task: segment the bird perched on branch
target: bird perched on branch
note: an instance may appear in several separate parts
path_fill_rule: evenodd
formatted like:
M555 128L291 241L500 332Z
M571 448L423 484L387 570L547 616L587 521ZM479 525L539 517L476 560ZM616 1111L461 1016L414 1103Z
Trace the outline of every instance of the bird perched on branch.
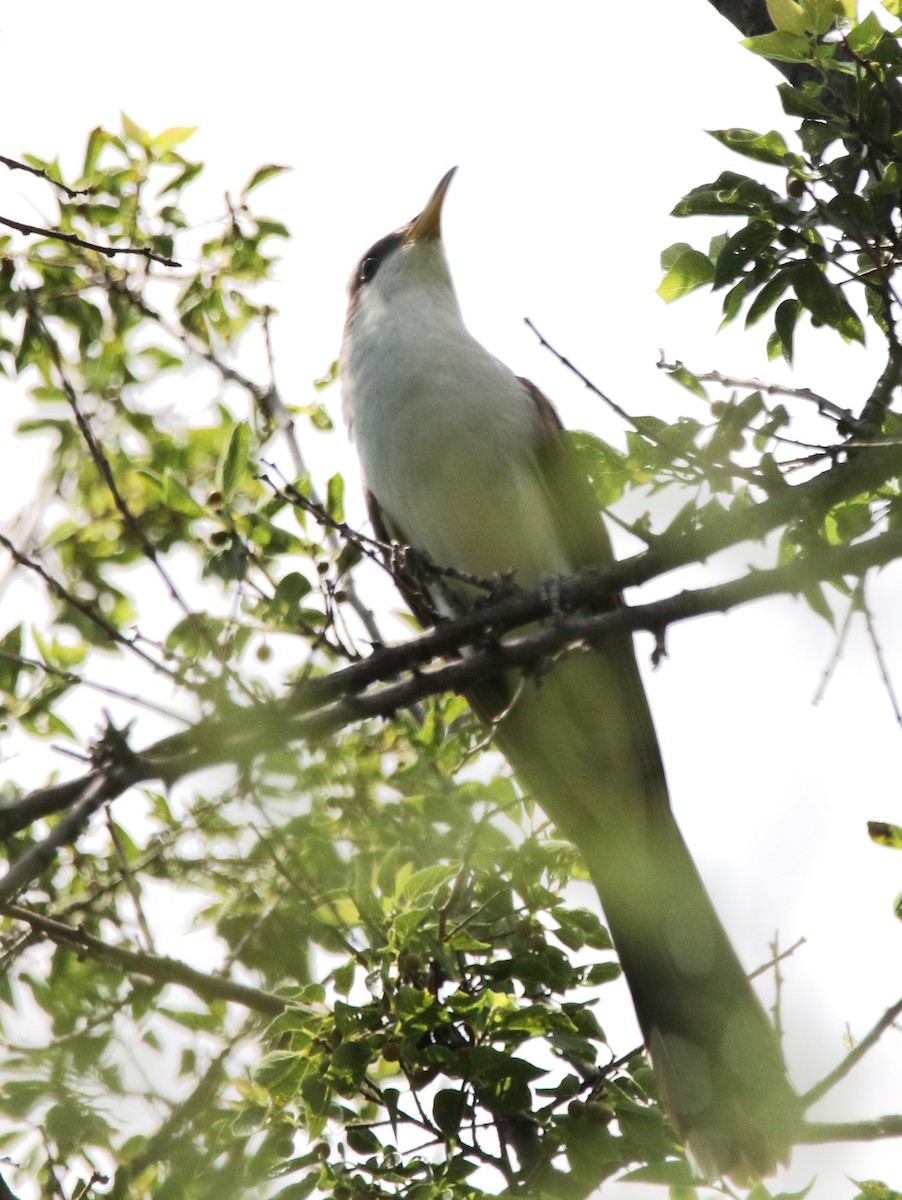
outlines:
M579 847L601 899L668 1112L704 1173L761 1179L787 1158L799 1114L798 1099L788 1083L778 1041L726 935L673 817L658 743L629 636L621 633L570 654L539 676L498 675L474 685L467 695L522 783L561 831ZM371 518L380 537L422 551L437 565L484 579L510 573L522 588L612 562L612 550L593 494L571 451L553 406L532 383L517 377L471 336L463 323L441 238L441 212L454 170L445 175L418 217L375 243L361 259L349 282L349 303L340 362L344 414L359 455ZM421 621L474 603L473 587L453 575L431 583L407 583L404 594ZM600 597L598 608L619 606L620 596Z

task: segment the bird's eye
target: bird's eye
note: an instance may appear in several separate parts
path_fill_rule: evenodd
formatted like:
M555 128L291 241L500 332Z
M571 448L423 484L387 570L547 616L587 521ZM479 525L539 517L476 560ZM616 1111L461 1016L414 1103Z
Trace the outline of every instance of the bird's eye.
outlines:
M379 264L378 256L370 255L363 259L360 265L358 273L358 280L361 284L366 282L373 277Z

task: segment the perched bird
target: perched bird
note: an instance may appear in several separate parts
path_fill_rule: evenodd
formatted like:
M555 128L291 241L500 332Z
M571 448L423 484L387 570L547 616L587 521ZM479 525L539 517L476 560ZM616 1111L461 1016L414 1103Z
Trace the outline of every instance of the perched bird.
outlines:
M787 1158L799 1117L799 1101L788 1082L778 1041L711 903L672 813L658 743L629 636L620 635L570 655L534 676L501 675L475 685L467 695L522 783L561 831L578 846L601 898L668 1113L706 1175L763 1178ZM441 238L441 212L454 169L440 181L423 211L408 224L378 241L363 255L351 278L340 368L344 416L359 455L371 518L378 535L427 554L434 564L484 579L508 573L524 588L613 561L611 546L589 483L579 469L553 406L531 382L519 378L472 337L463 323ZM453 575L430 584L408 582L404 594L423 622L474 603L473 587ZM600 597L598 609L617 607L621 598Z

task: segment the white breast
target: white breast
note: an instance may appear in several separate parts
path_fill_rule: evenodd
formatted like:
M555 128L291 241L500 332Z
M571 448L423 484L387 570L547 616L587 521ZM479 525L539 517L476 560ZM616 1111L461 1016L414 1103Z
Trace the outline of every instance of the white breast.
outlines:
M357 298L341 353L343 411L361 460L364 480L387 519L412 546L426 550L437 563L485 576L512 571L525 587L542 575L571 569L556 553L559 542L537 464L538 424L534 401L512 372L476 341L464 328L450 282L438 289L432 277L411 286L397 287L397 277L383 267Z

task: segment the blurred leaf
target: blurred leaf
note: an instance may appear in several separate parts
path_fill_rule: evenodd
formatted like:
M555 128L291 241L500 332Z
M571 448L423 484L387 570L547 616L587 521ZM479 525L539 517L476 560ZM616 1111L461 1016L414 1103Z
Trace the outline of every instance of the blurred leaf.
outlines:
M759 134L747 129L733 128L731 129L709 131L710 135L729 148L745 156L754 160L777 165L782 165L789 151L781 135L775 131ZM789 4L792 0L781 0Z
M291 170L292 168L286 166L274 164L267 164L257 169L251 176L241 190L241 195L246 196L253 190L272 178Z
M658 295L668 303L681 297L697 288L713 281L715 277L715 266L707 256L695 250L690 250L683 253L676 262L668 271L656 290Z

